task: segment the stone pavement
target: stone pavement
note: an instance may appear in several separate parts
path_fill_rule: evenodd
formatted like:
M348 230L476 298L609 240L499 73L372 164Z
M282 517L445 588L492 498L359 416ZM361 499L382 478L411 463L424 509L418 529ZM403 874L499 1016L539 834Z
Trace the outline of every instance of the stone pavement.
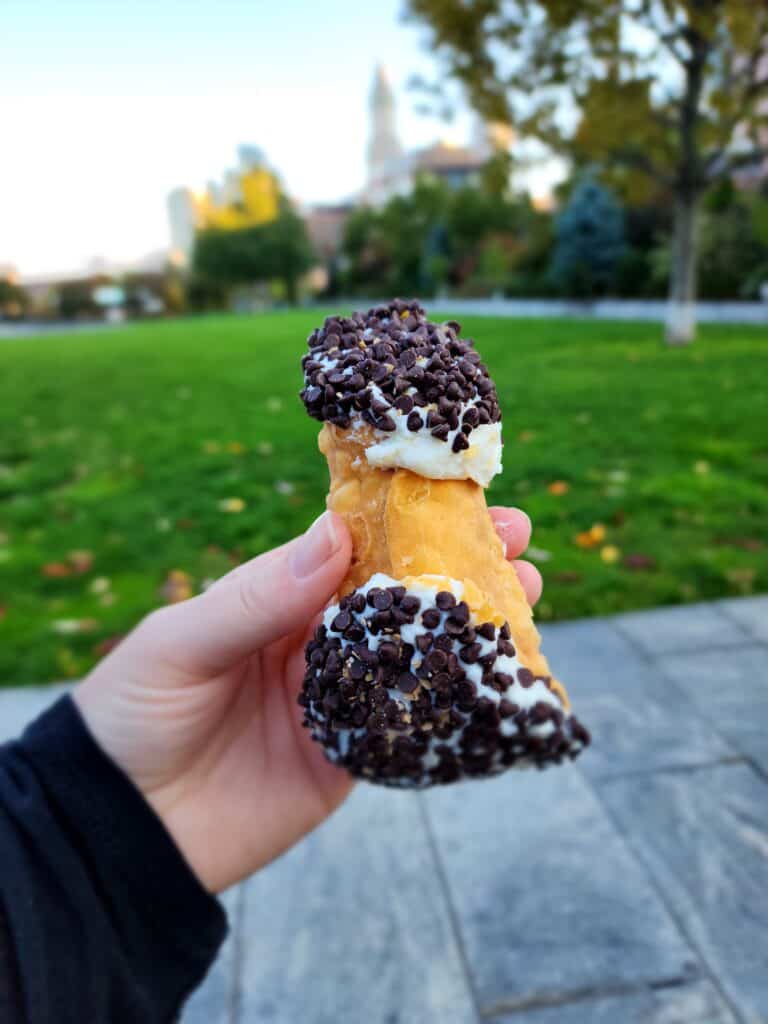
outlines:
M593 745L576 765L539 774L512 774L414 795L362 786L334 817L290 853L224 897L233 930L221 956L185 1011L183 1024L605 1024L755 1024L768 1021L768 596L545 626L546 655L567 682L580 717L593 731ZM14 731L52 697L50 689L0 692L0 738Z

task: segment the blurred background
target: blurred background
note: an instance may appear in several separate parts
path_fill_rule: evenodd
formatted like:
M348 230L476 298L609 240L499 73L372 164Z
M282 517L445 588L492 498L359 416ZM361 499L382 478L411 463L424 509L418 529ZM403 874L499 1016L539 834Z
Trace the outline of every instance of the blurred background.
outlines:
M0 93L5 97L0 175L0 685L80 676L147 609L188 596L241 560L302 530L322 508L327 474L297 395L304 338L323 315L396 295L421 297L435 316L457 316L475 339L498 384L504 415L506 473L491 486L490 501L524 506L536 523L530 553L548 581L538 615L545 622L768 590L768 332L768 13L744 2L475 3L385 0L375 5L241 2L29 3L4 0L0 33Z
M768 1020L768 800L768 5L754 0L288 0L0 0L0 741L16 731L82 675L152 607L189 598L236 564L304 530L324 506L328 470L298 395L307 334L326 317L397 296L421 298L433 319L458 319L487 362L503 406L504 472L490 486L489 503L522 506L535 523L529 557L546 580L536 612L546 652L594 739L576 765L412 794L361 786L341 811L292 851L224 896L232 934L184 1016L185 1024L625 1024L753 1024Z

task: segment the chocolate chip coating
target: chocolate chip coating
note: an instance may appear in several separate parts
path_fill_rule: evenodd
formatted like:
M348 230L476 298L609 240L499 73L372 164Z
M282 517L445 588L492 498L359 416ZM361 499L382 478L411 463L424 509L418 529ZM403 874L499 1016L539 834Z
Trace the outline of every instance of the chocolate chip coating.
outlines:
M331 316L308 337L309 352L303 357L304 387L300 394L310 417L347 429L355 418L385 434L396 430L395 414L405 417L407 428L411 433L425 432L437 440L449 443L456 454L470 447L468 436L479 425L498 422L501 416L496 389L471 339L460 339L460 325L454 321L440 324L429 321L424 310L416 301L395 300L348 317Z
M306 673L298 703L304 708L304 723L330 759L358 777L387 786L422 787L499 773L512 766L540 768L575 758L590 741L589 733L563 706L548 677L537 676L514 657L509 626L474 621L468 605L447 591L434 592L429 602L392 581L392 586L368 586L345 596L325 617L306 649Z

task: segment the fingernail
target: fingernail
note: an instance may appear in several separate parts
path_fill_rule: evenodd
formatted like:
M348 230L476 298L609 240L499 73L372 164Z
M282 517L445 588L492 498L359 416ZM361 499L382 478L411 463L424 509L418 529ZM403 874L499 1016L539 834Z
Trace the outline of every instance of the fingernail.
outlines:
M307 578L317 572L340 547L340 540L331 514L326 511L317 519L300 539L293 554L292 561L292 567L295 577L299 579Z
M507 530L516 526L518 517L523 516L531 528L531 521L529 516L524 510L514 507L509 507L504 511L509 514L509 518L501 517L497 517L497 527L502 530Z

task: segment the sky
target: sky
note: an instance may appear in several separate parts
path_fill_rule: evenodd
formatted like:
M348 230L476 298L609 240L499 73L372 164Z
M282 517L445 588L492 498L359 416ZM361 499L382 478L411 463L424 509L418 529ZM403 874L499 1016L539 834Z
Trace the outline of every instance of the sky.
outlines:
M134 260L169 245L166 205L167 192L180 184L199 189L235 164L238 144L259 144L291 195L304 202L337 200L353 193L364 184L368 93L375 63L383 61L398 98L398 128L405 147L428 144L438 137L465 142L472 122L464 110L450 126L416 113L417 98L405 87L410 74L434 68L424 45L424 29L401 21L399 0L47 0L0 0L0 264L11 263L26 277L78 269L99 258L115 262Z

